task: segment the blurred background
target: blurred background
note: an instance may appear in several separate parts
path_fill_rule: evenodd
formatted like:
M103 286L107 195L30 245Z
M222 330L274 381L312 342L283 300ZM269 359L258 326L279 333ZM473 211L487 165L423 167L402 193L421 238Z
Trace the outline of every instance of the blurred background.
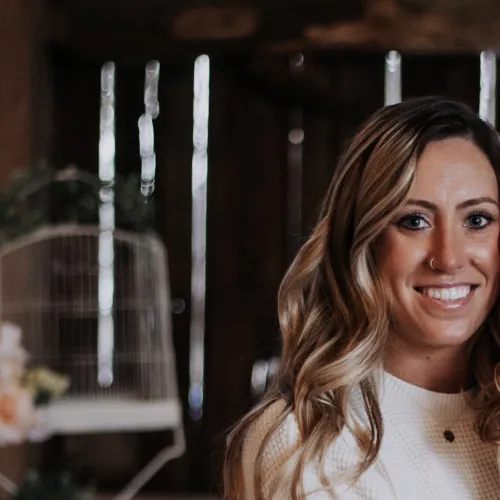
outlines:
M0 186L4 192L0 205L2 292L2 319L22 329L20 342L34 360L72 379L62 402L85 396L85 413L72 405L51 438L42 444L6 443L0 453L0 471L6 473L22 447L15 476L32 469L69 470L111 499L164 447L174 446L173 458L146 484L142 494L159 498L218 497L225 432L262 395L279 355L279 328L276 316L276 293L281 279L296 250L311 230L337 158L346 140L368 115L384 104L385 60L389 50L398 50L402 58L402 98L432 94L448 95L479 109L480 52L500 45L500 6L492 0L155 0L1 0L0 11ZM149 405L139 418L131 406L111 406L123 400L125 384L136 401L166 401L156 415ZM88 308L77 307L76 275L81 282L94 273L85 292ZM102 264L107 235L114 239L114 264ZM66 281L54 288L55 263ZM116 299L107 310L101 303L106 292ZM112 206L112 223L100 208ZM93 413L108 398L112 405ZM106 312L116 320L109 329ZM140 143L138 120L143 117ZM83 254L89 267L81 268Z

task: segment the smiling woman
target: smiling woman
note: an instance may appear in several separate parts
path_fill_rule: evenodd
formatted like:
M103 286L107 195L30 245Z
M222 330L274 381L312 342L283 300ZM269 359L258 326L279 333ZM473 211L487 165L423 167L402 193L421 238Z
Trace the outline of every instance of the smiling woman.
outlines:
M468 363L468 341L480 327L496 299L499 263L498 185L495 173L487 156L469 138L450 138L431 143L425 148L418 162L414 181L409 194L410 198L396 213L393 220L382 233L375 249L375 260L386 294L390 301L393 320L389 334L385 369L400 378L435 391L459 392L471 375Z
M495 455L500 437L500 311L497 306L500 259L499 191L500 147L499 134L463 104L431 96L383 108L368 120L351 142L335 171L317 226L291 266L280 288L279 311L283 340L282 358L273 385L262 402L233 429L229 438L225 474L227 500L314 499L422 500L427 499L500 499L500 476Z

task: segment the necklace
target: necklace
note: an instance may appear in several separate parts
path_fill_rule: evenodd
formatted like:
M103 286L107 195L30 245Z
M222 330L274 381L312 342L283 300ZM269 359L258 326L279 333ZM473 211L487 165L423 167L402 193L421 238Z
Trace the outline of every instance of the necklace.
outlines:
M439 427L443 429L442 434L443 437L447 442L452 443L456 440L456 435L454 429L456 424L461 421L466 419L463 418L465 413L470 410L470 407L468 406L459 411L451 421L445 422L444 418L440 418L432 414L430 410L420 403L412 398L412 400L418 404L422 409L425 413L425 417L430 417L433 421L437 423ZM462 396L466 397L462 392Z
M446 425L442 426L441 422L432 415L429 415L432 419L436 421L440 426L444 427L443 436L445 440L451 443L455 442L455 434L452 430L456 423L460 421L462 416L466 412L467 408L462 410L456 418L448 425Z
M463 392L456 395L449 394L450 398L456 398L452 405L455 409L454 415L450 418L445 415L439 416L435 415L432 406L436 405L438 396L440 398L448 396L443 394L434 393L425 389L410 384L390 374L386 374L386 379L391 387L390 391L396 390L399 395L405 397L415 405L419 407L422 412L423 419L429 418L433 420L441 430L442 436L447 442L452 443L457 439L455 426L459 421L464 420L464 414L472 409L467 402L467 393ZM428 405L422 403L429 402L434 400L434 405ZM443 406L439 404L438 408Z

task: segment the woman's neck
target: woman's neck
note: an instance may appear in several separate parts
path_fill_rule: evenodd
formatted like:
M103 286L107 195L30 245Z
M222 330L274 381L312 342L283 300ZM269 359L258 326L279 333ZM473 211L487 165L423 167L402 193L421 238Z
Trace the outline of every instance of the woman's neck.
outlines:
M468 366L468 354L465 346L455 346L437 349L435 348L423 347L417 350L413 345L411 349L400 342L387 347L384 363L385 370L396 377L411 384L431 391L445 393L456 393L471 387L471 375Z

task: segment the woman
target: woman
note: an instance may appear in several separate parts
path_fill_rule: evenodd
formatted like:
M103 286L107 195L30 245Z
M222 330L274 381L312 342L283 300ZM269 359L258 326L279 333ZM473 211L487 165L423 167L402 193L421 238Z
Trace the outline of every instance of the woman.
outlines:
M465 105L440 98L430 97L411 100L377 111L354 137L336 168L317 226L289 269L279 292L279 312L283 338L282 359L272 387L261 403L242 420L229 436L225 470L226 498L232 500L309 499L395 499L413 500L500 499L500 477L496 461L496 443L499 438L500 374L496 367L500 357L500 314L497 306L499 270L499 201L500 145L498 134Z

